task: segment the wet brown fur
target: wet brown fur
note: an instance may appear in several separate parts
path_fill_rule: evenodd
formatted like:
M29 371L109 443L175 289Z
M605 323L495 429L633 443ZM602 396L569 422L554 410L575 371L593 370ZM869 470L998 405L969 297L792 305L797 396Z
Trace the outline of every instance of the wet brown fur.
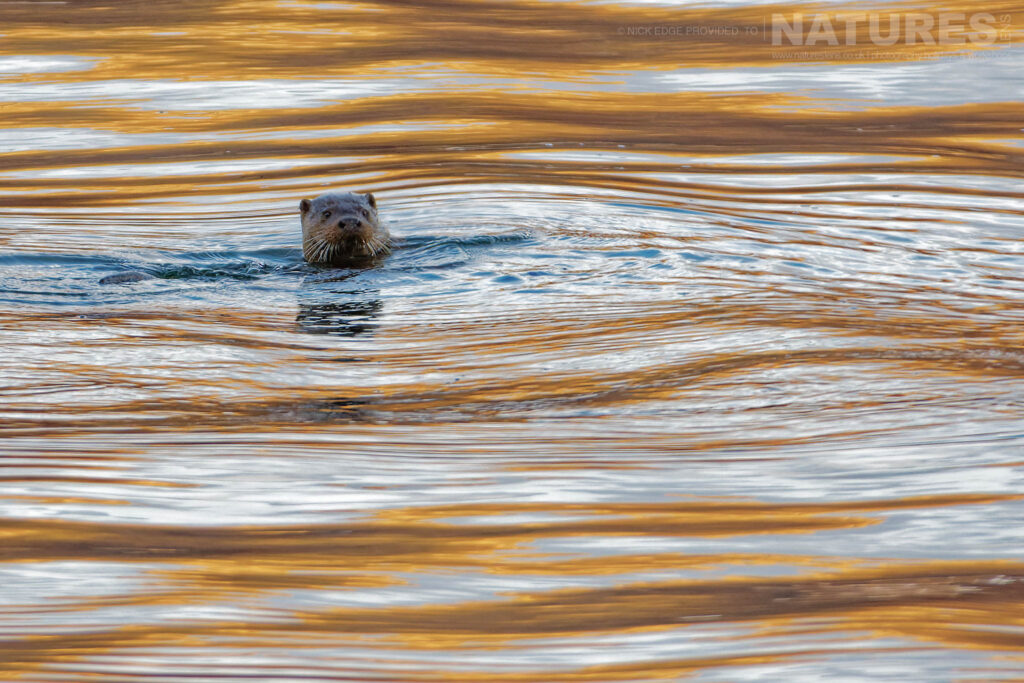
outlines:
M344 192L323 194L313 199L304 199L300 202L303 242L303 256L308 263L332 265L345 265L357 260L371 259L390 252L390 236L388 230L381 224L377 212L375 199L371 193L361 194Z

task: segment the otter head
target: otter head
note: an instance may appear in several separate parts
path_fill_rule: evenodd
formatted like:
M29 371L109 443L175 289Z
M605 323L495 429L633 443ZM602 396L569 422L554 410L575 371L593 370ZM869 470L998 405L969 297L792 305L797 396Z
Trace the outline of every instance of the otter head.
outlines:
M328 193L312 199L302 199L300 203L304 258L310 263L342 265L354 259L363 259L388 253L390 241L388 231L379 222L373 194L339 193Z

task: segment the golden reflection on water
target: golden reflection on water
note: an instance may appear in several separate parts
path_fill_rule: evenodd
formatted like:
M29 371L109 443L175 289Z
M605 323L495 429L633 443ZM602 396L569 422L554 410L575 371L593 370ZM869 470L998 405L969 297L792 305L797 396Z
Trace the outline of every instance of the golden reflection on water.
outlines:
M583 72L638 68L654 70L683 63L713 67L772 63L779 48L766 39L773 14L813 16L822 6L811 4L716 7L660 7L580 2L422 2L304 3L220 2L207 0L182 7L157 2L144 8L83 2L65 3L53 8L15 4L4 6L5 39L12 54L79 54L98 61L89 78L178 78L201 65L203 77L231 79L272 75L284 78L308 78L310 73L335 76L356 75L393 66L419 67L426 62L456 66L472 73L525 74L565 82L574 80ZM1019 39L1019 5L1005 1L976 7L962 2L957 7L916 3L893 3L876 9L881 25L909 12L934 15L942 11L983 11L999 17L999 46ZM876 52L881 59L960 52L966 46L901 42ZM687 40L650 34L643 27L725 28L710 36L687 36ZM819 41L819 59L829 60L850 51L846 45L831 46ZM864 8L834 6L833 15L852 14ZM48 20L58 13L67 23L56 30ZM862 39L868 32L868 23L860 22L855 33ZM79 74L68 74L67 80L80 81Z
M699 403L701 397L761 373L796 368L851 373L867 369L880 378L954 378L962 385L1019 379L1024 373L1024 351L1017 327L995 324L1004 304L981 300L967 317L901 308L868 308L864 296L851 289L830 295L820 290L809 294L787 291L787 300L711 302L697 308L656 301L623 305L600 303L582 327L575 311L548 311L544 321L493 318L461 321L439 327L435 343L424 344L420 327L394 325L355 358L341 358L356 367L385 367L400 378L360 386L350 379L339 385L323 380L312 386L305 379L327 360L339 360L333 348L292 336L274 338L273 333L293 327L293 320L227 309L188 315L188 323L155 312L117 313L96 319L50 315L9 316L6 330L32 340L33 348L53 348L57 356L48 362L47 379L41 374L1 389L10 413L2 419L8 432L68 434L70 430L161 429L191 424L245 432L277 430L283 423L314 431L324 430L324 421L443 423L454 414L487 414L492 419L517 419L557 408L604 408L679 400ZM280 377L261 372L259 362L247 358L203 363L198 373L190 360L111 368L94 366L92 341L45 340L55 325L79 335L103 330L103 353L203 346L218 355L236 349L275 354L277 370L294 372L301 383L285 388ZM753 328L821 333L842 345L822 348L742 346L684 356L663 350ZM613 353L624 346L664 355L664 359L638 367L581 368L538 374L535 368L585 347L592 354ZM872 398L845 396L833 410L891 403L895 397L877 393ZM795 444L817 436L768 437L761 445ZM685 449L717 448L720 443L689 440ZM120 401L104 401L116 387ZM65 401L51 405L51 397L64 393ZM865 301L864 307L850 308L849 301ZM108 390L93 398L100 385ZM44 401L46 412L35 410Z
M551 220L519 227L564 261L586 239L591 256L643 250L735 257L741 243L800 265L803 253L871 255L902 238L907 259L951 259L907 282L884 270L884 258L813 283L780 279L768 257L709 271L646 273L649 296L617 299L629 287L609 278L606 291L467 310L464 299L401 306L372 291L344 310L300 302L317 284L304 281L284 306L257 288L252 300L189 305L197 290L146 299L120 289L92 308L10 301L48 293L35 279L5 286L1 311L0 502L0 567L36 593L3 595L0 676L6 680L168 680L223 677L428 681L594 681L672 679L737 669L751 677L866 651L869 657L976 652L1012 671L1024 658L1024 566L997 543L956 554L980 522L1016 509L1021 495L1002 492L1021 461L997 447L1014 438L1024 366L1015 239L996 229L1021 218L1021 103L998 87L978 98L844 98L806 88L790 68L897 65L986 58L1020 45L1018 5L888 5L880 15L988 11L1002 28L994 46L898 44L853 59L839 46L817 45L813 57L781 56L763 33L772 15L822 12L818 5L683 7L574 2L202 2L0 4L0 58L51 58L58 65L4 74L0 181L0 268L24 255L39 273L76 267L49 257L149 249L206 254L231 251L229 235L293 231L296 198L341 184L379 192L384 207L435 209L483 186L500 214L536 201L545 215L626 201L684 214L673 223ZM953 458L945 440L960 420L986 438L969 466ZM876 453L910 444L926 454L897 462L922 478L898 487ZM967 231L981 217L993 233L973 242L912 242L930 230ZM700 40L657 37L639 30L655 25L730 29ZM762 486L755 497L702 491L738 473ZM586 260L575 275L632 275L632 264ZM680 480L672 501L642 486L645 475ZM984 261L987 270L950 296L961 265ZM835 496L835 480L872 467L881 473ZM919 548L922 529L940 528L950 547ZM60 294L87 305L95 291L61 283ZM773 480L767 465L790 460L806 468ZM729 69L758 69L766 77L729 84ZM610 644L629 657L587 656ZM251 481L230 479L241 466L254 468ZM360 323L314 326L333 315ZM304 500L308 480L324 485Z
M180 117L128 111L128 119L119 124L123 109L103 113L100 121L76 121L114 131L194 133L212 131L305 131L304 137L205 142L198 141L104 149L11 152L3 161L8 172L98 166L169 164L165 172L79 178L35 177L0 179L7 207L37 207L41 192L54 207L109 206L185 195L226 195L246 191L254 182L273 183L278 189L299 192L313 182L358 172L366 185L386 183L396 189L440 184L521 182L670 193L679 199L718 200L724 192L749 202L768 203L759 210L768 212L777 201L763 195L793 193L795 189L738 188L668 180L649 176L680 171L679 161L670 157L663 163L641 162L527 161L506 154L553 141L558 147L625 148L691 156L686 172L705 174L737 173L778 174L795 170L785 166L717 166L706 161L707 155L797 153L886 155L892 160L857 164L843 163L815 164L817 174L915 173L1020 177L1020 151L992 141L1018 136L1022 111L1020 103L984 103L943 107L886 107L847 112L787 111L782 106L800 103L789 98L679 94L605 93L585 96L515 95L475 92L470 95L393 95L310 110L234 111L230 114L185 110ZM299 168L176 174L181 165L271 159L291 159ZM338 135L339 128L395 119L409 120L410 111L414 120L449 124L448 129ZM915 189L900 183L864 183L802 189L808 192L877 191L897 192ZM45 103L15 119L11 127L54 125L54 104ZM1020 198L1020 192L951 188L951 193ZM820 200L816 204L858 206L858 202ZM801 208L785 201L777 209L788 214Z
M174 561L174 567L147 570L149 590L106 597L87 597L50 606L66 613L124 607L252 602L258 596L295 590L359 590L389 586L404 574L453 569L519 574L610 575L669 567L721 569L789 564L810 570L799 577L785 580L737 576L721 580L627 582L607 587L519 592L492 600L433 605L256 610L245 621L215 620L181 626L133 626L8 640L0 661L9 674L27 673L37 666L148 647L315 648L342 642L370 649L485 649L511 646L517 640L680 629L719 623L755 622L761 634L823 634L864 630L879 638L889 637L1019 653L1023 643L1011 632L1021 627L1024 564L1006 561L858 563L839 558L759 555L605 555L600 562L515 553L549 536L706 536L801 533L878 523L870 514L926 506L983 505L997 500L978 496L866 502L862 504L768 505L749 503L491 506L391 509L375 519L351 524L255 527L182 527L41 520L7 520L0 557L5 562L77 559L139 563ZM721 660L696 657L609 669L588 667L563 672L475 673L490 680L617 680L621 676L675 676L706 667L726 666ZM451 516L502 516L528 510L562 515L558 521L513 524L445 523ZM428 678L399 676L396 680L461 679L455 671L437 672ZM826 652L822 649L779 652L781 658Z

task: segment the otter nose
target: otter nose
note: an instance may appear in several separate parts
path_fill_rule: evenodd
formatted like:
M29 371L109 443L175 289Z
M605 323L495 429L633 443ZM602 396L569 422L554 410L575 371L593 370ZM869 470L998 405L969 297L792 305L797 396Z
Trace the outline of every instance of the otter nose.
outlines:
M354 230L357 226L357 221L353 218L347 218L339 221L338 226L340 230Z

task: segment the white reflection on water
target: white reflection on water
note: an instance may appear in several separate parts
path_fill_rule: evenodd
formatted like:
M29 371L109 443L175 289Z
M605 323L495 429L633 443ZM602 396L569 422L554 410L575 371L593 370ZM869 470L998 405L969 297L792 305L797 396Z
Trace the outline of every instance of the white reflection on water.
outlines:
M20 78L25 74L35 74L56 73L72 71L86 71L92 69L99 60L75 55L5 55L0 57L0 81L4 81L5 77Z
M968 103L1014 101L1022 96L1018 65L1024 60L1024 47L1005 45L994 51L945 56L923 61L808 64L779 61L770 68L682 69L671 71L634 72L631 77L635 87L643 85L643 89L724 93L764 92L789 94L798 100L788 106L794 109L804 109L810 104L818 108L846 110L873 107L883 103L888 106L934 106L938 101L947 106ZM985 87L971 87L971 83L984 83Z

